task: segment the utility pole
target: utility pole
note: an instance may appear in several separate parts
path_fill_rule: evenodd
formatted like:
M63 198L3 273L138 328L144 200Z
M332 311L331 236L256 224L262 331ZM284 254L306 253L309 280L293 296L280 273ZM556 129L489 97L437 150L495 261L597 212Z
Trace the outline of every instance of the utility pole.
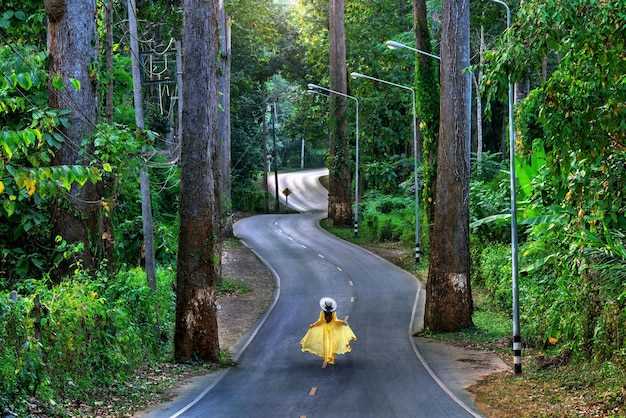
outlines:
M155 263L155 258L152 213L151 207L150 184L149 174L145 162L140 169L140 187L145 259L145 267L148 283L151 289L156 290ZM133 91L135 114L135 120L137 129L143 133L145 126L142 100L141 79L139 56L135 0L128 0L127 4L128 8L131 62L132 66Z
M268 181L268 174L271 168L270 163L270 156L267 144L267 119L266 121L267 113L267 104L264 110L262 124L262 130L263 152L263 160L262 164L263 170L263 180L265 191L264 200L265 212L269 213L269 201L270 197Z
M304 138L302 138L301 143L301 163L300 168L303 169L304 169L304 165L305 147L305 143Z
M279 197L278 180L278 160L277 155L276 132L276 127L275 125L277 113L276 108L276 100L273 103L272 121L273 143L273 154L275 186L275 202L276 206L275 208L276 212L280 211Z

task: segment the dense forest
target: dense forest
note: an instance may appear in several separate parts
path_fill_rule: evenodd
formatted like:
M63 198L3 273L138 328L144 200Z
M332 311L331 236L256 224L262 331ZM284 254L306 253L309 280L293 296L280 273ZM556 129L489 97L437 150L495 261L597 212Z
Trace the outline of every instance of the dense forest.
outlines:
M309 90L310 83L345 92L359 100L360 170L359 242L397 243L410 253L421 242L419 264L410 268L429 277L426 324L431 331L454 331L476 325L476 296L509 326L512 313L511 215L508 83L512 81L516 156L520 323L524 347L545 349L551 356L600 367L612 376L626 374L626 67L624 53L626 4L621 0L511 0L513 20L509 29L503 5L487 0L473 1L467 13L468 50L464 61L456 40L441 37L450 30L451 2L444 0L348 0L341 15L329 15L329 1L193 0L0 0L0 412L27 416L34 402L51 417L69 414L66 399L87 399L95 388L126 380L144 365L201 360L226 363L229 355L218 346L214 290L221 282L220 253L238 217L278 210L267 188L268 171L329 167L329 227L352 227L356 127L353 101ZM452 271L464 277L460 308L451 313L437 293L437 284ZM354 72L401 85L404 89L349 75ZM461 248L439 238L449 233L465 240ZM448 141L467 126L467 144ZM440 65L453 57L459 68ZM410 47L390 49L388 40ZM462 86L460 97L448 86ZM463 164L450 163L461 152ZM468 255L449 258L450 251ZM410 52L411 47L432 55Z

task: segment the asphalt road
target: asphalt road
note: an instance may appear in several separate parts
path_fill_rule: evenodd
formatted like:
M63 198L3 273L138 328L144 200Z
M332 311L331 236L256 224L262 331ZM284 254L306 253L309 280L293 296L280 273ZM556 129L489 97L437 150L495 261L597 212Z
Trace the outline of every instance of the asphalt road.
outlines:
M239 365L229 370L209 392L179 415L184 417L247 418L319 418L352 417L356 418L427 417L467 417L472 416L448 395L433 379L415 355L408 333L418 284L411 276L387 262L363 250L330 236L318 227L318 221L324 217L327 193L317 180L324 170L281 174L279 188L289 187L294 193L289 198L290 205L299 210L313 210L301 214L256 216L239 221L235 226L235 233L268 262L280 277L280 297L267 319L240 358ZM336 366L321 369L321 360L299 350L299 341L307 329L308 324L315 321L319 313L318 301L323 295L337 299L339 318L349 317L349 322L358 338L350 354L338 357Z

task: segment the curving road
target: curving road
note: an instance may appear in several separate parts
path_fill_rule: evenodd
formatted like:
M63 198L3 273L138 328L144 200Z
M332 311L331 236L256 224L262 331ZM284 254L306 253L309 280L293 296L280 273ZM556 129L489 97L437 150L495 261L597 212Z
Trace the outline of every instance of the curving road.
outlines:
M239 359L239 366L230 369L212 389L181 410L177 416L227 418L319 418L352 417L356 418L427 417L468 417L472 415L439 386L418 359L408 334L419 284L414 278L395 266L357 247L335 238L319 228L318 223L325 215L327 192L319 182L326 169L280 174L279 190L289 187L294 193L289 198L290 206L305 213L288 215L261 215L241 220L235 226L235 233L272 267L280 278L280 296L256 335ZM349 323L359 338L349 355L338 357L337 366L321 369L321 360L300 351L298 342L319 312L318 301L323 296L332 296L338 301L338 317L349 316Z

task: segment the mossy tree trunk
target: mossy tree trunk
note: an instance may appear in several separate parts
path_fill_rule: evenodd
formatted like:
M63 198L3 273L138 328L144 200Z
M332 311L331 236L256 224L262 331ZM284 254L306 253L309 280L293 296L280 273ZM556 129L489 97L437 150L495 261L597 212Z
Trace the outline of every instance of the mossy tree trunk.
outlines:
M347 103L346 98L332 94L329 98L330 108L330 150L329 201L328 214L334 225L350 225L352 220L351 193L350 149L347 134ZM347 94L346 40L344 22L344 0L329 0L330 75L330 89Z
M437 78L439 69L438 63L431 57L416 53L415 62L415 85L417 104L417 114L422 148L421 153L421 158L423 169L423 200L430 223L433 214L432 210L435 193L435 188L437 164L437 142L439 126L439 90ZM414 31L416 42L416 48L432 54L430 31L428 25L426 0L413 0Z

